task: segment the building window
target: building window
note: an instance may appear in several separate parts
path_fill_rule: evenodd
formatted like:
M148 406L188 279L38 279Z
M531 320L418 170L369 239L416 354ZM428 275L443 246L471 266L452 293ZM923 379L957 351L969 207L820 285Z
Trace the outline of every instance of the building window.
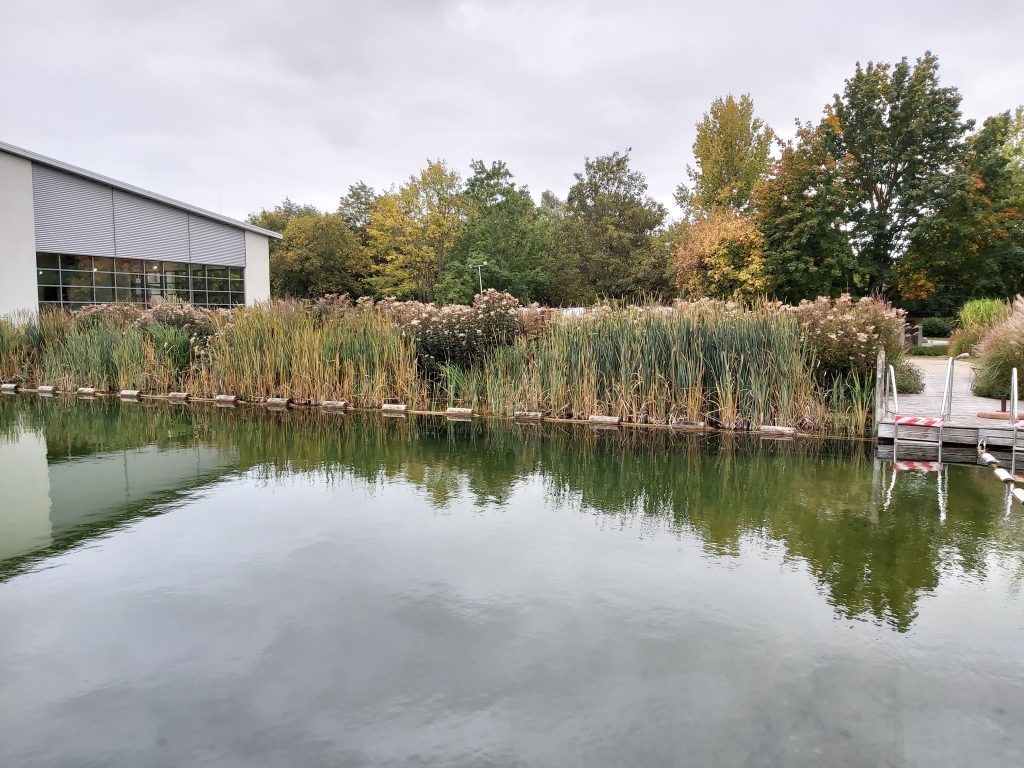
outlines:
M210 266L183 262L163 262L135 259L84 256L65 254L37 253L38 300L41 307L60 307L72 309L95 303L126 302L147 305L166 300L188 302L198 306L225 307L245 304L244 269L237 267Z

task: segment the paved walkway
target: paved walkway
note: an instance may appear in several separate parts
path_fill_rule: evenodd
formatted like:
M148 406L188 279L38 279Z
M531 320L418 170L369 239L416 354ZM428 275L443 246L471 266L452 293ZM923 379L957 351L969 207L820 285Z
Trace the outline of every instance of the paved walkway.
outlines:
M954 366L952 412L948 423L952 425L979 427L999 427L1005 425L998 420L977 418L979 411L1000 411L1000 401L976 396L971 391L971 383L974 377L974 364L964 360L956 360ZM925 390L917 395L899 394L900 414L905 415L939 416L946 372L947 357L910 357L911 361L924 372Z

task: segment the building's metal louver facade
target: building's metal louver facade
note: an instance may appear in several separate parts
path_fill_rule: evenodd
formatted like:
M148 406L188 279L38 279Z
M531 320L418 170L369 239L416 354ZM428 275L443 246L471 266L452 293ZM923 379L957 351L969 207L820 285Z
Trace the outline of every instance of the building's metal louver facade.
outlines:
M113 190L115 233L115 243L118 256L125 258L137 258L153 260L189 261L188 213L117 190Z
M33 163L32 169L36 246L38 251L95 256L115 256L115 248L112 188Z
M189 243L192 262L217 265L245 266L245 236L242 230L189 214Z
M117 189L34 163L33 168L33 189L37 251L44 252L222 265L245 266L245 239L243 230Z

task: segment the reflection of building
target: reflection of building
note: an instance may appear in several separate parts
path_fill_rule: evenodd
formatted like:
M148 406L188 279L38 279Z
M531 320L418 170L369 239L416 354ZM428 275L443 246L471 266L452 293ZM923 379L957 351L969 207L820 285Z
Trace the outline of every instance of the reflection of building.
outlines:
M47 306L72 306L119 301L148 304L161 299L178 299L205 306L230 306L269 299L269 237L280 238L276 233L158 195L0 142L0 315Z
M105 452L48 462L46 440L42 433L25 428L9 441L0 440L0 487L4 488L4 498L0 510L0 561L45 548L92 525L115 521L123 516L142 511L174 495L211 482L237 466L236 456L210 447L161 448L151 445L111 452Z

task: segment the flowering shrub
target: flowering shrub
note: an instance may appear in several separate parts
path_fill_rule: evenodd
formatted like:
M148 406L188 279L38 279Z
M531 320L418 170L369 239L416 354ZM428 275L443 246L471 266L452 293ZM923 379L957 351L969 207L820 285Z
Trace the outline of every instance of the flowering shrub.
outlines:
M83 326L111 323L122 327L137 322L142 318L146 311L144 306L138 304L121 302L122 303L112 303L88 305L73 311L72 315L76 322Z
M856 300L845 294L836 299L820 297L812 301L804 300L797 306L784 308L797 316L806 340L820 365L828 372L839 373L850 371L868 373L874 369L878 348L884 348L888 359L895 361L902 355L902 331L905 313L881 299L866 297Z
M215 310L211 310L180 302L162 302L145 311L138 320L143 327L150 327L157 324L179 328L187 331L192 335L201 336L208 336L213 331L213 318Z
M479 360L487 348L510 344L524 331L519 301L509 294L489 289L476 297L472 306L458 305L441 306L412 301L403 302L379 301L377 307L389 314L405 333L413 336L421 363L427 371L436 372L443 365L466 367Z
M329 317L341 315L351 311L355 306L348 293L336 294L328 294L308 303L308 310L314 318L321 321ZM369 301L372 306L372 299L364 299ZM364 298L358 301L363 302Z

